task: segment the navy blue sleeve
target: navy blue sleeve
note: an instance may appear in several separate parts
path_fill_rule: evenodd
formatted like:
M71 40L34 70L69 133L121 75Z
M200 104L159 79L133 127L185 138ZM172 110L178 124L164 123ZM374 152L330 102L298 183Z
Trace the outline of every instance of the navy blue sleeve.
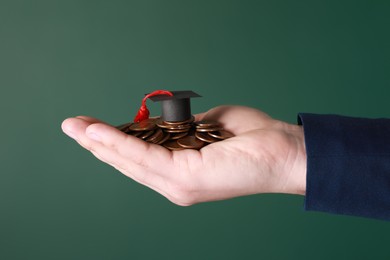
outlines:
M305 201L305 209L309 210L390 220L390 119L375 119L357 118L332 115L321 115L301 113L298 117L298 123L303 125L307 155L307 183Z

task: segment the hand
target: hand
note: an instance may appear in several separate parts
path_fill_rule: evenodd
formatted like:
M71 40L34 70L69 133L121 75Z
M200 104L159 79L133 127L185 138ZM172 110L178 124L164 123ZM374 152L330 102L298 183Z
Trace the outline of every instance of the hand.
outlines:
M96 156L100 160L112 166L130 178L158 192L176 204L184 206L201 202L226 199L241 196L260 193L277 193L304 194L306 187L306 154L302 127L273 119L261 111L249 107L233 106L221 106L212 109L205 113L196 115L196 120L215 120L221 123L225 129L235 134L235 137L211 144L199 150L191 150L171 151L161 146L145 142L137 138L123 133L113 127L93 118L82 116L66 119L62 125L63 131Z

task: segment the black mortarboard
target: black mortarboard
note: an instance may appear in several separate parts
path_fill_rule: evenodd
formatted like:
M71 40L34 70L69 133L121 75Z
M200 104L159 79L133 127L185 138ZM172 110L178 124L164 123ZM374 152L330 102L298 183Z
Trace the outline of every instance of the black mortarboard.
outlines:
M161 102L162 113L161 118L165 121L172 122L185 121L191 119L192 116L191 111L190 98L202 97L196 93L192 91L169 91L174 95L172 96L162 95L158 95L150 97L151 100L155 102Z

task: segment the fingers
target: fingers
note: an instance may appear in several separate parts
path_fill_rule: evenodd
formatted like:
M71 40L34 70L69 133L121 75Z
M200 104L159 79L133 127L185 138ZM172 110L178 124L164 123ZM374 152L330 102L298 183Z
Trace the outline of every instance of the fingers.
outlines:
M63 131L68 135L73 138L82 146L93 154L100 160L111 165L132 179L152 189L169 198L164 188L165 183L163 175L171 174L173 171L171 153L167 150L156 145L151 145L137 138L125 134L108 125L101 123L89 123L99 121L99 120L83 117L66 119L62 125Z
M152 145L132 136L127 135L112 127L103 123L91 123L79 118L71 118L64 121L62 125L63 131L68 135L73 138L82 146L86 149L92 151L96 154L99 154L99 159L116 167L128 168L137 165L143 167L145 171L153 171L165 173L171 170L172 161L171 154L168 150L156 145ZM97 122L93 118L91 122ZM169 168L164 171L164 167Z
M200 114L195 114L194 117L195 117L195 121L198 121L203 120L204 117L206 113L198 113Z
M110 150L115 151L121 156L128 159L137 164L152 169L158 169L165 165L170 165L172 160L171 157L171 153L166 149L159 146L150 144L137 138L126 134L112 127L102 123L96 123L88 126L85 131L87 137L101 144L106 148Z
M154 174L150 172L146 171L144 167L136 164L131 164L127 160L117 156L115 163L110 164L108 159L112 154L112 152L106 149L103 149L98 152L91 150L91 153L97 158L102 161L107 163L128 177L139 183L152 189L156 191L169 199L169 195L164 189L160 188L165 182L162 177L157 174Z
M104 122L98 119L92 117L86 116L78 116L75 118L81 119L90 123L104 123Z
M87 121L80 118L69 118L65 120L64 120L61 126L62 129L65 134L79 142L80 139L85 139L83 137L85 130L91 123ZM87 149L88 148L84 147L85 148Z

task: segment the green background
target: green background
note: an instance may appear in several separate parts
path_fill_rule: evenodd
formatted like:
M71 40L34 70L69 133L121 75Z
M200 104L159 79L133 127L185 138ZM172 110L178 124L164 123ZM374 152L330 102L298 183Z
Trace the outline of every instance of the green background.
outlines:
M303 197L272 194L251 196L185 207L176 206L153 191L134 182L95 158L62 133L60 126L63 119L82 114L97 117L115 125L132 120L144 94L155 89L193 90L204 96L192 102L193 112L197 113L222 104L238 104L256 107L279 119L294 123L298 112L330 113L369 117L390 117L389 96L390 70L390 1L175 1L141 0L137 1L39 0L0 0L0 116L1 120L0 171L0 259L348 259L382 259L389 254L390 222L303 211ZM150 103L152 114L159 114L158 106Z

